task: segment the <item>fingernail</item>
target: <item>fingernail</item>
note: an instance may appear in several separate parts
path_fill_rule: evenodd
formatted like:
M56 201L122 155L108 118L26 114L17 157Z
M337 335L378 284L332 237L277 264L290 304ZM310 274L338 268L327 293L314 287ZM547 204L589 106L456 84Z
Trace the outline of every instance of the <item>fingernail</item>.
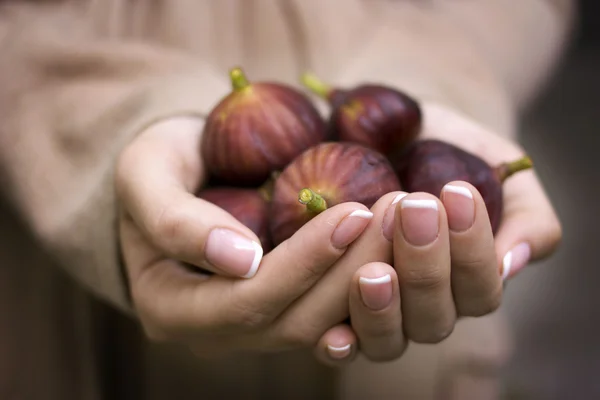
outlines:
M531 249L528 243L522 243L517 245L504 256L502 266L502 279L504 280L515 275L528 264L531 254Z
M419 199L404 199L401 204L401 224L404 237L406 241L415 246L424 246L434 241L437 237L439 228L438 213L438 205L435 200Z
M394 231L395 210L398 202L408 194L406 193L399 193L394 199L386 211L383 218L382 227L383 235L387 240L391 242L393 241Z
M255 275L259 267L263 254L263 248L257 243L240 234L228 229L219 228L215 228L209 234L206 245L205 254L207 261L215 267L226 273L245 278L250 278Z
M370 309L376 311L386 308L392 302L392 283L390 274L387 274L380 277L374 278L360 277L359 283L360 292L363 303Z
M475 206L472 193L467 187L452 185L446 185L442 190L443 195L442 197L448 216L448 223L449 229L456 232L460 232L468 230L473 225L475 216Z
M337 347L330 345L327 346L328 352L331 358L336 359L343 359L349 356L351 352L351 344L347 344L347 345L339 347Z
M364 210L356 210L343 218L334 231L331 238L332 245L337 248L344 248L357 239L364 230L373 216L372 212Z

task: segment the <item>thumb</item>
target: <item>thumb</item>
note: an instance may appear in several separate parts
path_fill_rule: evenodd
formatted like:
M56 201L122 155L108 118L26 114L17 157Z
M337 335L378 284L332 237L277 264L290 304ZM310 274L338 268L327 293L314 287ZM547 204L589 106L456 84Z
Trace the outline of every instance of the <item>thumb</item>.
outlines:
M117 164L116 179L117 191L126 215L142 233L152 246L165 256L223 275L250 278L255 274L263 254L259 239L252 231L224 210L213 204L197 197L193 194L202 183L204 172L199 150L203 120L178 118L165 121L148 129L135 139L121 155Z
M496 237L496 247L501 273L504 279L510 279L531 262L543 259L549 256L556 250L562 239L562 231L561 224L557 215L534 171L527 171L511 178L505 182L504 191L504 211L502 223Z

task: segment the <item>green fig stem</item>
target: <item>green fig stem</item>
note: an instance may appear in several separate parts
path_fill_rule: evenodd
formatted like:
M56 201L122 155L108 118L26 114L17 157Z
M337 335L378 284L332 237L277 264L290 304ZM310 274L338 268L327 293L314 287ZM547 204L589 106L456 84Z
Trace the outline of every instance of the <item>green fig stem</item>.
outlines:
M332 92L333 88L328 85L320 80L316 75L307 72L301 75L301 80L304 86L305 86L311 91L315 94L327 100Z
M300 190L298 197L300 203L305 205L308 210L317 213L321 213L327 209L327 204L324 198L320 195L316 193L312 190L308 188Z
M233 89L236 91L242 90L248 87L250 84L242 69L240 67L236 67L230 70L230 77Z
M519 172L533 168L533 163L532 159L528 155L511 162L500 164L497 168L497 172L500 182L504 182L506 179Z

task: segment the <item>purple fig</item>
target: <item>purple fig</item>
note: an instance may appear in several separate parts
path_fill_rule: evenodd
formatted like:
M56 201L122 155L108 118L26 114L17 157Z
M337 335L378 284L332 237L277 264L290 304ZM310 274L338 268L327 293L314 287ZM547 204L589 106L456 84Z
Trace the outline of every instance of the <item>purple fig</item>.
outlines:
M315 216L329 207L345 202L358 202L370 208L382 196L390 192L400 190L400 184L391 164L383 154L358 144L345 142L325 142L307 150L291 162L276 179L274 186L271 205L270 229L273 243L277 245L293 235L298 229Z
M331 137L341 141L355 142L374 149L389 157L393 158L416 139L421 130L422 118L422 112L419 104L407 94L399 90L383 85L365 83L352 88L338 88L332 87L322 82L315 76L311 74L305 74L302 78L303 83L314 93L328 101L332 109L329 122L329 126Z
M294 158L308 148L325 140L327 132L325 122L310 99L298 90L284 84L273 82L262 82L250 83L240 68L235 68L230 71L233 90L216 105L208 116L203 133L201 149L203 158L210 174L223 185L252 186L259 185L267 179L271 172L282 169Z
M269 232L269 203L268 194L263 187L256 189L252 189L228 187L215 187L205 189L199 192L196 196L216 205L226 211L255 233L260 240L263 250L265 254L272 249L272 243Z
M409 192L426 192L439 197L444 186L451 181L465 181L473 185L480 193L484 199L494 235L500 226L503 209L503 182L516 173L533 167L532 161L528 155L511 162L502 163L494 168L477 156L448 143L438 140L428 139L415 142L402 157L396 166L397 172L404 189Z

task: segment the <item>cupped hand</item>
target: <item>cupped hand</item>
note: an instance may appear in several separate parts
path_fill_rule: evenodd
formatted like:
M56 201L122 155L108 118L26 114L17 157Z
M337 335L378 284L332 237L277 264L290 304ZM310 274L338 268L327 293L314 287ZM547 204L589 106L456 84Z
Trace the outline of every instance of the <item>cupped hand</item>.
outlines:
M531 261L540 259L551 254L560 242L561 232L560 222L534 170L525 170L511 177L503 183L504 208L500 228L494 238L484 201L476 188L466 182L449 182L436 197L423 193L412 193L399 202L395 211L394 227L387 236L394 242L394 264L399 276L405 332L408 338L416 342L438 343L451 333L458 318L483 316L496 310L501 303L503 281L514 276ZM437 105L424 104L425 122L422 137L444 140L477 155L493 166L522 157L525 152L515 142L490 131L450 109Z
M510 177L504 184L504 209L500 228L494 237L485 205L479 192L466 181L449 182L437 196L425 193L400 193L391 203L388 197L373 207L375 218L358 240L352 244L340 261L347 269L338 268L331 271L311 290L317 294L301 299L295 307L311 308L310 302L319 302L324 305L319 312L330 319L341 318L339 311L350 294L348 311L351 315L351 327L340 323L326 332L317 350L318 357L331 364L344 364L352 361L359 350L373 361L391 360L401 355L407 340L422 343L439 343L452 333L459 318L484 316L495 311L501 305L503 281L513 277L530 262L549 256L557 248L561 238L561 224L534 170L527 170ZM439 139L453 144L479 156L493 166L522 157L525 152L515 142L490 131L451 109L435 104L423 104L424 120L422 138ZM393 252L393 260L380 259L383 263L369 264L371 253L362 250L378 247L381 255L387 245ZM335 282L350 282L347 292ZM396 326L401 323L404 336L399 335ZM373 297L361 299L360 293Z
M495 237L496 256L504 279L511 278L531 262L540 260L549 256L556 250L562 239L562 227L554 207L536 173L534 160L534 168L517 173L505 181L503 185L504 206L501 225ZM444 140L477 155L493 166L522 157L525 153L524 149L513 139L506 138L501 132L494 132L449 108L441 105L428 103L423 105L426 115L422 137Z
M264 256L255 235L223 210L192 195L203 183L203 172L198 153L201 121L190 118L177 118L153 125L136 138L122 153L117 163L116 186L121 208L120 235L123 257L129 280L133 305L148 336L153 339L179 342L187 345L199 354L221 354L240 350L261 351L279 351L293 348L314 346L325 330L338 321L314 321L310 310L302 310L308 319L287 318L287 309L313 287L329 269L334 268L351 243L358 238L371 221L372 213L360 203L346 203L333 207L314 218L292 237ZM200 267L217 273L210 276L193 267ZM309 329L315 326L323 326L322 330Z

